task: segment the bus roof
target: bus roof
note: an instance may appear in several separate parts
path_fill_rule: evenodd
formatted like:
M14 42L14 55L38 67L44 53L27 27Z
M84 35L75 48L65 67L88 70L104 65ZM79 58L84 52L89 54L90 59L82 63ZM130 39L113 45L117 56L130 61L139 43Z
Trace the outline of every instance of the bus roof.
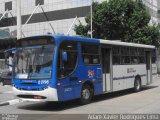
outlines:
M139 44L133 43L121 42L117 40L109 40L97 39L93 38L93 39L85 37L76 36L72 36L58 35L42 35L38 36L34 36L28 37L26 38L31 38L43 36L48 36L61 39L71 40L78 41L96 43L112 45L123 46L138 47L151 49L155 49L155 46L149 45Z
M94 39L84 37L76 36L68 36L60 35L56 35L56 37L68 38L72 40L76 40L88 42L97 42L97 41L101 44L116 45L123 46L138 47L142 48L155 49L155 46L151 45L138 44L134 43L121 42L117 40L110 40L96 39L92 38Z
M155 49L155 46L151 45L138 44L134 43L120 42L120 41L106 40L100 39L100 43L103 44L116 45L125 46L136 47L147 48L151 49Z

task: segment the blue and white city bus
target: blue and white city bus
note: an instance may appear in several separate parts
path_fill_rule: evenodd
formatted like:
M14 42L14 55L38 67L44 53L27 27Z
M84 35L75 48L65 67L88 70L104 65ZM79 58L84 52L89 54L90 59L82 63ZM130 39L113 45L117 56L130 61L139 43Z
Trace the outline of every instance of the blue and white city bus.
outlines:
M25 38L17 41L16 46L16 51L13 62L13 70L12 79L13 89L16 96L24 100L33 101L66 101L79 98L82 103L85 104L89 103L94 95L96 95L122 90L132 88L136 91L140 90L142 86L152 84L152 74L156 74L156 69L157 71L155 60L156 59L154 46L137 44L105 40L76 37L67 36L59 35L45 35L41 36L37 36Z

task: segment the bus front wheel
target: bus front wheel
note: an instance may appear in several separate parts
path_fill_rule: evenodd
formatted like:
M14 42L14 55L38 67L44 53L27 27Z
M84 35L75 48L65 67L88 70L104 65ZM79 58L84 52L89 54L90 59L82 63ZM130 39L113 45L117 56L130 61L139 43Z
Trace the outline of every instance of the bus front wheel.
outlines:
M80 101L82 104L87 104L91 102L93 95L93 91L91 87L92 86L90 86L87 84L85 84L82 88L81 92L81 96Z
M135 78L134 87L134 91L137 92L141 90L141 81L139 77L137 77Z

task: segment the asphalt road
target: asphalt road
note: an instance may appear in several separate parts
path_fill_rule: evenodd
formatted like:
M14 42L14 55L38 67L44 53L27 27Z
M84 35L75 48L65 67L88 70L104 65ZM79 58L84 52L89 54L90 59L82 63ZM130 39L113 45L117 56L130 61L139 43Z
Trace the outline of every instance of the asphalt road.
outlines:
M23 117L23 115L20 116L25 120L29 120L36 119L40 120L45 118L46 119L55 118L55 115L59 114L160 114L160 77L156 76L153 81L154 81L154 83L148 86L143 87L142 91L135 94L132 90L128 90L117 92L107 94L94 97L92 104L84 105L83 106L79 104L78 100L60 103L56 103L36 102L24 102L20 101L13 96L12 90L10 86L1 86L0 84L0 103L1 103L12 100L13 101L11 105L8 105L0 106L0 114L24 114L24 116L27 114L33 114L31 115L27 115L27 117ZM58 116L62 119L66 118L67 115L60 115ZM77 118L77 115L72 116L72 120L73 119ZM81 116L82 119L88 117L86 116Z

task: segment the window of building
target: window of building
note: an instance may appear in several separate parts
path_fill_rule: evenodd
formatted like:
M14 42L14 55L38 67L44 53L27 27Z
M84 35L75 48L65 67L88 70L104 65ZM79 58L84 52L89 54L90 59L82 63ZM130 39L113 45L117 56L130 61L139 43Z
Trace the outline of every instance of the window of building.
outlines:
M58 78L61 79L71 74L72 74L72 71L73 73L77 65L78 57L77 43L72 41L66 41L64 42L60 45L60 47L58 51L58 67L57 65L58 69ZM67 54L67 59L65 62L62 57L63 57L62 55L65 51Z
M8 10L12 10L12 1L8 2L6 2L5 5L5 11Z
M82 54L83 62L88 65L96 65L100 64L100 58L99 49L99 45L86 43L82 43L81 46L82 50Z
M40 5L44 5L44 0L36 0L36 4L35 2L36 6L39 4Z

